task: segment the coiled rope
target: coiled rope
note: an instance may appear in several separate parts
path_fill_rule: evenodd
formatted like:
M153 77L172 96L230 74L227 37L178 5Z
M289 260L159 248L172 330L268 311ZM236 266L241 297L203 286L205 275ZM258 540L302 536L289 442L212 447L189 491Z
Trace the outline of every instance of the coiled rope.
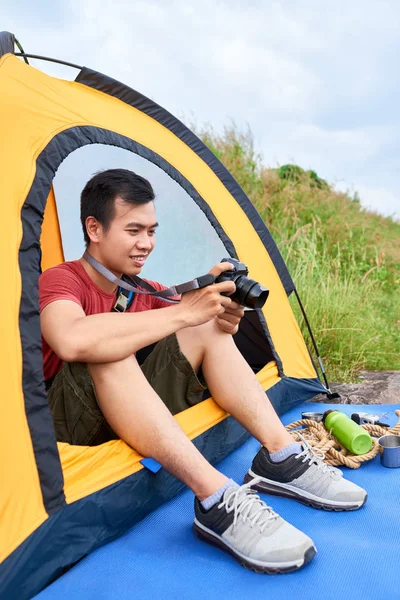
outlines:
M367 454L359 455L354 455L340 444L330 431L325 428L324 424L308 419L304 419L296 421L286 426L286 428L291 434L294 440L302 442L298 434L301 434L308 443L314 448L319 450L325 454L324 462L332 466L345 466L354 469L359 468L361 464L374 458L379 453L379 444L376 438L389 434L400 435L400 410L396 410L395 413L398 418L397 424L391 428L385 428L378 425L370 424L364 424L360 426L372 436L373 445L371 449Z

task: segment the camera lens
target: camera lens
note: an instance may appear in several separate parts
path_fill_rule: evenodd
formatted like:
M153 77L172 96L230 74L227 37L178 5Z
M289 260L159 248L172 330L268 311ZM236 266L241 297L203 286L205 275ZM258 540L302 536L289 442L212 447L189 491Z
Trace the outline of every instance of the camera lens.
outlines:
M270 291L257 282L245 276L241 275L234 279L236 289L234 293L231 297L233 300L246 307L254 309L262 308L268 297Z

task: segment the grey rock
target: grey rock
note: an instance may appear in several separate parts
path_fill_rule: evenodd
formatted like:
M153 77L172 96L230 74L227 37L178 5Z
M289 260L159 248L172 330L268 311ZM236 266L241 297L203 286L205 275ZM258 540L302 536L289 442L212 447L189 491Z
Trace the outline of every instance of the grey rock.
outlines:
M331 391L339 393L341 397L340 399L329 400L325 396L321 395L310 401L317 402L344 404L400 404L400 371L362 371L360 374L360 382L351 384L341 383L331 383Z

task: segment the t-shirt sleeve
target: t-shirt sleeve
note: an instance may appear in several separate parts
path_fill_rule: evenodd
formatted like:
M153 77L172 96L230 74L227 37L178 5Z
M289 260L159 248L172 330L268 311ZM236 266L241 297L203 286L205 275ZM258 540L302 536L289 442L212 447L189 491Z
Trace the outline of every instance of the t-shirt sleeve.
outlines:
M47 270L42 273L39 278L39 295L40 313L51 303L58 300L69 300L75 302L83 308L83 295L82 284L77 275L70 270L60 267L55 267Z
M155 309L169 307L173 306L173 304L156 297L151 297L151 309ZM162 290L167 289L167 286L163 285L160 283L151 281L151 280L146 279L146 281L154 287L157 291L161 291ZM175 297L171 297L171 299L180 300L181 296L173 296Z

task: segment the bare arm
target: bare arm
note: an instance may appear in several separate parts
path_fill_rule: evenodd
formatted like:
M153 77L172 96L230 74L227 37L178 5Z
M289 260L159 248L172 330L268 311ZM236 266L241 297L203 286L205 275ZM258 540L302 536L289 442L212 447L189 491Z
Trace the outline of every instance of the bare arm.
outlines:
M58 356L66 362L87 362L91 363L114 362L124 359L138 350L167 336L183 328L202 324L221 314L231 305L232 301L220 293L232 293L235 287L233 282L227 281L185 294L178 305L165 308L134 313L105 313L87 316L79 305L69 300L59 300L51 303L41 312L41 326L43 337ZM221 270L226 270L225 262Z
M166 308L133 313L104 313L87 316L79 305L70 300L59 300L48 305L41 313L41 327L43 336L54 351L62 360L69 362L86 362L93 363L112 362L124 359L138 350L167 336L183 327L187 326L185 316L179 305Z

